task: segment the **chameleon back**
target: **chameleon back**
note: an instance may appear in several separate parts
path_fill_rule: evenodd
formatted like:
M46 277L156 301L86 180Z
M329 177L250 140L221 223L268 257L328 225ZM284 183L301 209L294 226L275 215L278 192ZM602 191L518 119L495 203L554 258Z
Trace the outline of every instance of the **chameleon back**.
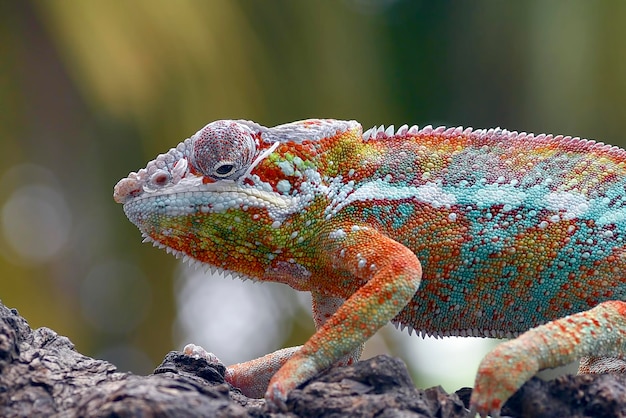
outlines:
M378 135L378 139L367 138L372 147L384 147L387 151L368 180L384 179L388 196L411 195L407 190L430 188L429 193L413 193L410 197L352 202L350 212L412 249L421 261L424 271L422 284L412 302L394 320L417 330L436 335L510 336L547 321L590 308L605 300L626 299L624 240L626 236L626 152L618 148L576 138L545 135L536 136L500 130L479 131L433 130L427 128L414 135Z

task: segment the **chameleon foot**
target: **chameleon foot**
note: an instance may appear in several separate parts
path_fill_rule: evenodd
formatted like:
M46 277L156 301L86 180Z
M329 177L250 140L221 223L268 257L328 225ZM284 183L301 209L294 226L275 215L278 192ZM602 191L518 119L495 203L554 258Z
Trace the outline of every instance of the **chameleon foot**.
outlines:
M516 339L499 345L483 359L479 367L471 397L470 403L472 414L478 413L482 417L489 415L493 417L499 417L500 411L507 399L522 385L539 370L538 363L532 355L525 354L523 345Z
M211 364L220 364L222 363L217 356L212 353L206 351L203 347L193 344L187 344L183 349L183 353L188 356L191 356L197 358L203 358Z

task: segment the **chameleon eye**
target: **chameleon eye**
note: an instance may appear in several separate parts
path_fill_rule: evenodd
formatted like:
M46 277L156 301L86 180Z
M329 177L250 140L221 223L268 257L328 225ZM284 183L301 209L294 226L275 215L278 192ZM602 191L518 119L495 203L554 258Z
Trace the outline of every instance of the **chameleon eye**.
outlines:
M218 163L215 168L214 171L215 175L224 178L228 178L236 169L234 164L228 162L224 162L222 163Z
M249 127L233 121L216 121L205 126L192 137L193 144L190 161L197 170L204 175L215 180L235 180L242 176L251 165L256 152L256 144L252 132Z

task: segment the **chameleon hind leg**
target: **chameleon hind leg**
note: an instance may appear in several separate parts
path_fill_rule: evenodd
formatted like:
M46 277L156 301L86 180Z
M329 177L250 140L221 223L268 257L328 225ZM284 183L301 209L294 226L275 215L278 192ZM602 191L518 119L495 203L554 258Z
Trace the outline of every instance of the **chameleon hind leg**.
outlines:
M626 351L626 303L619 301L608 301L600 304L592 309L553 321L525 332L517 338L501 344L485 356L479 367L470 403L473 412L477 412L482 416L489 414L497 417L505 401L530 378L540 370L560 366L585 357L589 358L583 362L582 372L598 372L615 371L614 365L619 364L609 358L621 358Z

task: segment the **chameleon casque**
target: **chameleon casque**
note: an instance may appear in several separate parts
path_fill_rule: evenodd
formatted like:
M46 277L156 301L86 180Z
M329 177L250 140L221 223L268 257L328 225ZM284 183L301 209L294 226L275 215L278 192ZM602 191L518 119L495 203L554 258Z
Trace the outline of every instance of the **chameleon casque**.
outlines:
M470 402L474 412L497 415L505 400L539 369L560 365L585 356L581 372L625 371L620 358L625 350L626 277L626 150L580 138L520 133L497 129L477 130L457 128L375 127L365 132L357 121L310 119L269 128L245 120L225 120L213 122L115 185L114 197L129 218L154 245L225 272L253 280L280 282L312 294L316 332L303 346L288 348L227 368L227 380L247 394L266 397L271 407L284 408L288 392L330 365L356 362L364 342L389 321L425 335L447 336L519 337L499 345L481 362ZM189 355L202 351L196 346L187 346Z

